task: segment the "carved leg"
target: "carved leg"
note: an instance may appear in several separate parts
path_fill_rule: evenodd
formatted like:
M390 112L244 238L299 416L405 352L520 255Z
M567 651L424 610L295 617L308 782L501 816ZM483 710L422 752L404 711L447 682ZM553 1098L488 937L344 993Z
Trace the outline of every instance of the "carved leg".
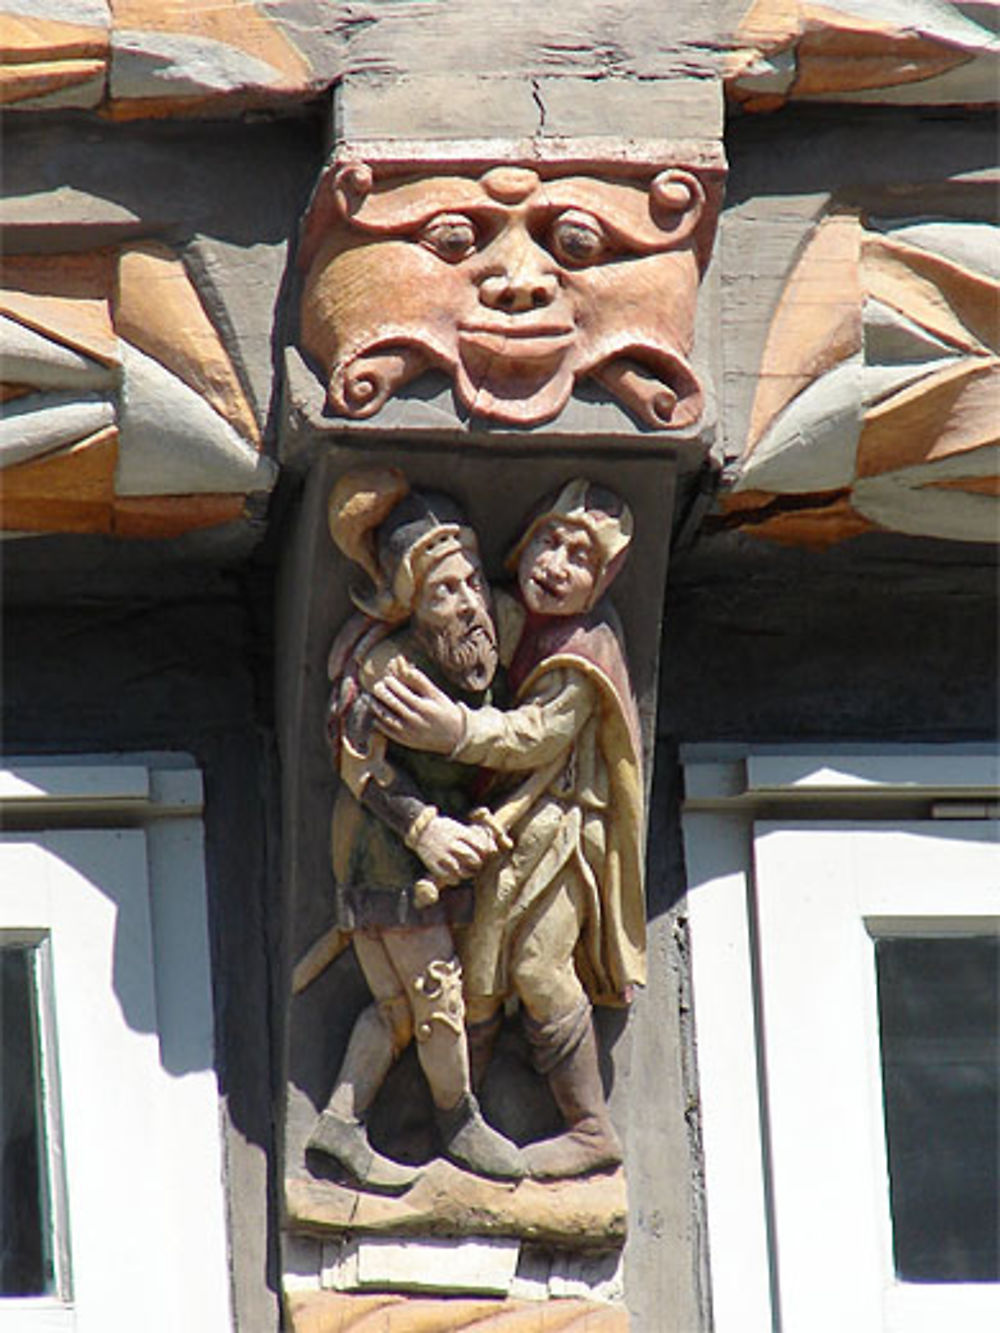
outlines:
M567 1133L527 1146L523 1151L531 1175L538 1178L574 1177L620 1163L622 1149L609 1117L600 1076L591 1005L575 968L574 953L587 919L587 891L579 872L570 864L554 879L514 942L510 963L512 979L520 998L527 1036L536 1070L546 1078L567 1126Z
M479 1175L501 1179L521 1179L525 1169L518 1148L486 1123L471 1089L460 963L452 954L451 934L442 927L416 931L394 931L385 933L386 946L401 976L407 977L418 1055L434 1101L446 1157Z
M617 1165L622 1161L621 1144L610 1120L601 1081L591 1007L585 1000L580 1006L554 1020L538 1022L525 1013L525 1024L536 1068L547 1077L551 1091L567 1125L567 1133L528 1146L522 1151L530 1175L537 1179L574 1177Z
M467 1002L466 1030L469 1056L471 1084L474 1092L479 1093L503 1022L503 1010L499 1000L492 997L488 1000L477 1000L471 997ZM492 1011L487 1007L493 1005Z
M465 1032L460 965L456 957L447 963L432 962L424 975L416 979L415 988L420 997L414 1006L415 1029L419 1057L434 1098L445 1155L457 1164L483 1176L501 1179L520 1179L526 1173L518 1148L486 1123L471 1088L469 1058Z
M391 1000L368 1006L356 1021L334 1091L326 1108L320 1116L307 1144L307 1149L335 1158L363 1185L376 1192L401 1193L410 1187L421 1174L420 1169L394 1162L375 1151L369 1143L363 1120L398 1053ZM405 996L398 999L406 1005Z

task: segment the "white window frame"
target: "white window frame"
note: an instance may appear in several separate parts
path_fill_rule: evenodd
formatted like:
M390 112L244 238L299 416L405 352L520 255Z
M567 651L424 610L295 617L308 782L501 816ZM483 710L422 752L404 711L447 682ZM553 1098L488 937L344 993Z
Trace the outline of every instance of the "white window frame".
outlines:
M30 1333L37 1327L49 1333L62 1333L73 1329L71 1270L69 1264L67 1209L63 1160L61 1113L62 1104L56 1044L50 934L46 928L22 928L0 925L0 947L21 946L34 950L35 1007L39 1041L38 1058L38 1079L40 1087L41 1172L45 1194L42 1211L42 1225L49 1227L48 1247L52 1256L54 1291L50 1297L0 1297L0 1333L4 1333L8 1321L12 1327Z
M129 1333L140 1325L148 1333L218 1333L233 1326L204 868L202 776L188 756L6 759L0 771L0 934L40 942L43 1095L57 1288L51 1296L0 1298L0 1333Z
M943 747L770 747L746 748L695 746L683 749L686 795L683 822L687 867L693 998L701 1110L714 1329L719 1333L802 1333L822 1327L814 1321L804 1326L793 1311L779 1308L790 1265L780 1271L774 1192L788 1145L776 1142L768 1102L769 1075L766 1029L774 1013L765 1013L769 983L763 974L775 961L763 955L761 910L755 883L755 822L795 831L807 821L828 831L863 830L875 821L897 828L913 822L945 832L947 819L996 817L1000 787L997 754L982 746ZM933 918L942 929L942 903L896 902L865 907L852 924L883 917ZM881 1277L892 1257L886 1253L886 1219L873 1201ZM880 1327L896 1328L910 1293L900 1288L894 1314L890 1298ZM880 1070L876 1069L867 1122L881 1124ZM967 903L958 916L978 916L988 930L992 900ZM870 1031L861 1057L870 1078L878 1041ZM858 1006L871 1014L872 994L858 996Z

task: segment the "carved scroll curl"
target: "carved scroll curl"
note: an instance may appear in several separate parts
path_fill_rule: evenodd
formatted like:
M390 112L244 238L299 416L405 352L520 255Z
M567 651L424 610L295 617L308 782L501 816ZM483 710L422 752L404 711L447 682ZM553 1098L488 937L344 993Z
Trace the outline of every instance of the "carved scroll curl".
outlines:
M331 408L340 415L357 418L373 416L398 389L413 379L428 366L428 357L420 349L409 347L398 347L379 350L340 363L331 374L328 395Z

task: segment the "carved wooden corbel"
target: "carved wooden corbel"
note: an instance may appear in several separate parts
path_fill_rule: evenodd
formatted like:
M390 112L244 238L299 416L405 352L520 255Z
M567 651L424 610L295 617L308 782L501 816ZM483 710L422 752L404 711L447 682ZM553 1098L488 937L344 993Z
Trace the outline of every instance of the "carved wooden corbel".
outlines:
M306 274L301 309L301 344L327 381L329 409L347 419L373 416L398 391L425 371L436 368L452 377L458 403L475 418L518 427L534 427L559 416L579 381L590 378L628 408L645 427L661 431L689 428L703 413L703 389L691 360L698 284L710 252L719 205L721 164L580 162L380 162L342 151L321 178L304 227L299 263Z

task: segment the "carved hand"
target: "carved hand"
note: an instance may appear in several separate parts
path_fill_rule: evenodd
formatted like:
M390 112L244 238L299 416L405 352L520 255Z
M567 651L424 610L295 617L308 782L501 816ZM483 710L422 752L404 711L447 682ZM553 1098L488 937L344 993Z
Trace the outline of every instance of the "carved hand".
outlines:
M420 670L401 658L393 672L372 686L373 710L378 726L391 740L414 749L449 755L463 738L464 724L461 708Z
M467 825L444 816L438 816L431 821L415 844L415 850L436 882L443 887L453 885L475 874L497 849L493 834L485 827Z

